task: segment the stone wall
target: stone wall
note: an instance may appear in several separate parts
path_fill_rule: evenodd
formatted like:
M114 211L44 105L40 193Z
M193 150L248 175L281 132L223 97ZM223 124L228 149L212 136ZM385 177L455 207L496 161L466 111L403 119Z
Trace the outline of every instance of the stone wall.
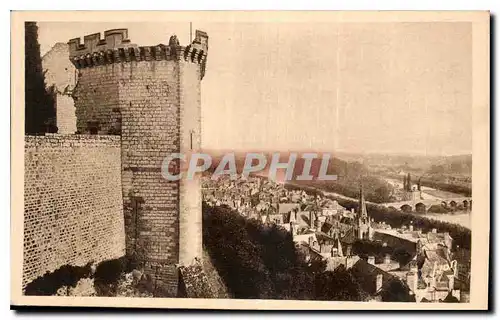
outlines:
M47 272L51 272L64 265L82 266L91 261L98 262L123 256L125 252L125 238L122 195L121 191L120 138L116 136L78 135L69 135L49 134L45 136L25 136L24 243L23 286Z

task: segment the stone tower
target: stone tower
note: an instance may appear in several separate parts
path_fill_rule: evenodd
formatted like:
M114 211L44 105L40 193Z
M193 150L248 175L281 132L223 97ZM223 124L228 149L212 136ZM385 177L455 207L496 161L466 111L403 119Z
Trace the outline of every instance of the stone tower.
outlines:
M179 265L190 265L202 252L201 207L201 188L199 180L183 181L168 181L162 177L161 168L164 158L171 153L186 153L199 151L201 140L201 120L200 85L205 73L208 45L207 33L197 30L194 41L186 46L181 46L175 35L171 37L167 45L161 44L154 46L137 46L129 41L127 28L104 31L104 39L99 33L85 36L83 45L78 37L69 41L69 58L78 70L78 81L73 93L77 119L77 132L81 134L121 135L122 190L124 206L127 257L152 278L158 295L174 296L177 291Z

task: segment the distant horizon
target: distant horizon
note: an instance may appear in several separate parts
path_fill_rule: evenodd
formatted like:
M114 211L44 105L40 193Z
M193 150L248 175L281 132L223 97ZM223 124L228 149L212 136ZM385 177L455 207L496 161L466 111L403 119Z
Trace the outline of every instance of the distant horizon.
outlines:
M366 152L362 151L334 151L325 149L321 149L292 150L288 150L282 149L282 150L258 148L250 148L246 150L245 149L235 148L231 149L225 148L218 149L210 148L202 148L203 151L211 151L219 153L225 153L232 152L237 153L258 152L271 153L269 152L287 153L291 152L300 153L329 153L334 156L337 154L362 155L389 156L416 156L433 158L442 157L453 157L468 156L472 156L472 153L442 154L435 154L413 153L389 152L382 152L370 151Z

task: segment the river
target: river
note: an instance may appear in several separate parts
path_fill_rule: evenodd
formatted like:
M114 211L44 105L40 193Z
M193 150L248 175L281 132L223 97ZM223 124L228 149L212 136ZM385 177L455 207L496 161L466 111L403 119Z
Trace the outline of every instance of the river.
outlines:
M469 229L471 228L471 212L467 213L462 211L452 214L450 213L446 214L432 213L428 213L422 214L423 217L430 218L445 222L452 223L460 225ZM306 186L315 189L322 192L325 196L329 196L335 198L353 201L357 202L359 199L348 197L344 195L332 192L325 191L311 186ZM286 183L297 187L301 187L302 185L287 181ZM380 204L370 202L366 201L367 204L380 205ZM425 191L432 190L436 190L431 188L425 187Z
M472 212L459 211L452 214L426 213L425 217L431 218L445 222L458 224L465 227L470 229L471 223L471 216ZM422 198L429 199L445 200L447 199L464 197L462 195L449 192L424 186L421 187L422 192L421 194ZM392 178L383 177L386 181L392 185L397 188L402 188L402 182Z

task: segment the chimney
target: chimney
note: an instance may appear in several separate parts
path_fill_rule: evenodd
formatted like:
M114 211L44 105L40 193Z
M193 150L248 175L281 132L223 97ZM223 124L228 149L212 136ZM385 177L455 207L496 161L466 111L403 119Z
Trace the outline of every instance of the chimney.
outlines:
M389 254L386 254L384 258L384 264L389 264L391 263L391 259Z
M437 233L437 229L435 228L433 228L432 231L432 233L435 233L433 234Z
M375 257L373 256L369 256L367 262L372 265L375 265Z
M376 285L375 292L379 292L377 291L381 290L383 282L383 275L381 274L377 274L376 279Z
M409 227L409 231L411 231L411 233L414 229L413 225L410 225Z

